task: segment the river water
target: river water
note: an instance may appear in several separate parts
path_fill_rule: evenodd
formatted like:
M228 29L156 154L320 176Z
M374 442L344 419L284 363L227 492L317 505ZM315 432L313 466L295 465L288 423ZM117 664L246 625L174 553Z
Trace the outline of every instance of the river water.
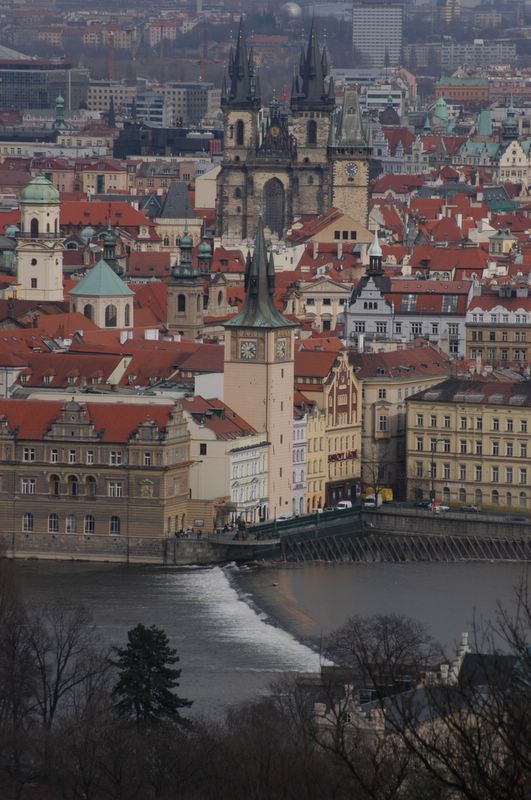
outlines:
M320 662L319 649L320 638L345 622L349 615L400 612L429 623L434 636L451 650L463 630L471 631L474 618L493 617L498 603L511 607L515 586L528 576L529 565L496 563L468 564L337 564L251 570L237 567L187 568L172 569L149 566L127 566L78 562L18 561L16 569L23 596L30 604L41 605L59 600L67 605L84 605L92 612L103 645L123 645L128 630L138 623L163 627L182 660L180 694L194 701L193 712L218 715L229 705L267 692L268 685L286 671L317 671Z

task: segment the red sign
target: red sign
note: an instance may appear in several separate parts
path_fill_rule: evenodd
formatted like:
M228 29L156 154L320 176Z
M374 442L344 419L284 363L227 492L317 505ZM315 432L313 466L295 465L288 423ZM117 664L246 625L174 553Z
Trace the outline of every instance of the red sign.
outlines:
M355 459L357 456L357 451L352 450L345 452L341 453L329 454L328 457L328 462L335 462Z

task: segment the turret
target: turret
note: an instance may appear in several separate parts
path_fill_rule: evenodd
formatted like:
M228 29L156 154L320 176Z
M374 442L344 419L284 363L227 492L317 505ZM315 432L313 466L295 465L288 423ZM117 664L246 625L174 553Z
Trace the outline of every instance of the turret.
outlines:
M224 77L221 105L223 110L230 108L260 108L260 88L258 76L252 52L247 54L246 38L242 19L240 19L236 48L230 51L228 69L228 75Z
M382 260L383 256L381 247L379 241L377 232L375 232L374 238L369 251L369 266L367 273L371 275L379 275L383 273Z
M329 88L325 84L325 79L328 74L328 59L325 48L320 52L314 23L312 19L307 49L301 52L299 68L299 78L293 82L292 90L291 107L294 112L307 109L316 110L333 110L335 103L335 97L330 96Z

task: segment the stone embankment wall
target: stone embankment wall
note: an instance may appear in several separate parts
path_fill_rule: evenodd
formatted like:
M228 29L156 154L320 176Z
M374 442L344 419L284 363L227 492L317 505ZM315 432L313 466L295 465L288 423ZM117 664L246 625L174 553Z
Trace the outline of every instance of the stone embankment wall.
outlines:
M425 534L447 536L453 534L474 537L490 537L498 539L519 539L531 537L531 518L527 518L527 524L519 522L512 522L504 517L479 513L442 512L438 513L416 509L395 508L388 506L373 512L364 512L363 517L365 527L373 528L378 531L403 535L408 534Z

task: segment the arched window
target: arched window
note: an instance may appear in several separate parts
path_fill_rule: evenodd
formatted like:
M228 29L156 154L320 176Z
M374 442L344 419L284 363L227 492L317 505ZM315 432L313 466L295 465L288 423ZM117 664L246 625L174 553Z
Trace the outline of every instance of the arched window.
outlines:
M125 326L129 326L130 324L130 305L126 304L124 311L124 322Z
M55 513L51 513L48 518L48 533L59 533L59 516Z
M32 512L28 512L23 515L22 522L22 530L25 532L32 532L33 528L34 518Z
M483 501L483 499L482 490L478 489L475 492L475 501L476 505L481 505Z
M115 304L111 304L105 308L105 327L116 327L117 323L117 310Z
M97 483L95 478L92 476L88 476L86 482L86 493L87 497L92 499L96 498Z
M243 120L238 120L236 123L236 145L243 145L244 143L245 126Z
M499 504L499 494L498 490L494 489L491 494L491 500L492 504Z
M276 234L281 237L284 229L285 211L285 194L284 187L281 181L276 178L272 178L264 184L263 195L264 217L264 224L271 232Z
M459 491L459 501L462 502L466 502L466 491L464 488L460 488Z
M69 490L69 494L73 497L77 497L79 494L79 482L77 476L69 476L68 481Z
M92 321L93 319L93 306L90 304L86 304L84 307L83 312L84 316L88 319Z
M95 529L95 517L89 514L85 516L84 523L84 534L90 534L94 533Z
M217 302L218 306L221 306L223 301L223 295L222 291L219 291L217 297Z
M69 514L66 518L66 522L65 529L67 534L72 533L76 533L77 526L76 522L76 518L74 514Z
M307 124L307 145L315 145L317 142L317 123L314 119L310 119Z
M523 508L527 508L527 497L525 492L520 492L519 497L519 506Z
M39 223L37 218L32 218L30 224L30 232L31 236L38 236L39 234Z
M170 243L169 237L167 236L165 236L163 240L163 246L169 247Z
M506 504L507 506L511 506L512 504L512 496L511 492L507 492L506 495Z
M49 490L52 495L56 496L60 496L60 479L58 475L52 475L50 478L50 486Z
M238 186L234 191L234 197L238 199L242 197L242 193L240 188Z
M110 534L120 534L121 530L121 522L120 517L116 516L112 516L110 520Z
M179 294L177 298L177 312L180 313L185 313L186 311L186 296L183 294Z
M201 311L201 297L199 294L197 297L196 305L196 309L197 313L200 313Z

